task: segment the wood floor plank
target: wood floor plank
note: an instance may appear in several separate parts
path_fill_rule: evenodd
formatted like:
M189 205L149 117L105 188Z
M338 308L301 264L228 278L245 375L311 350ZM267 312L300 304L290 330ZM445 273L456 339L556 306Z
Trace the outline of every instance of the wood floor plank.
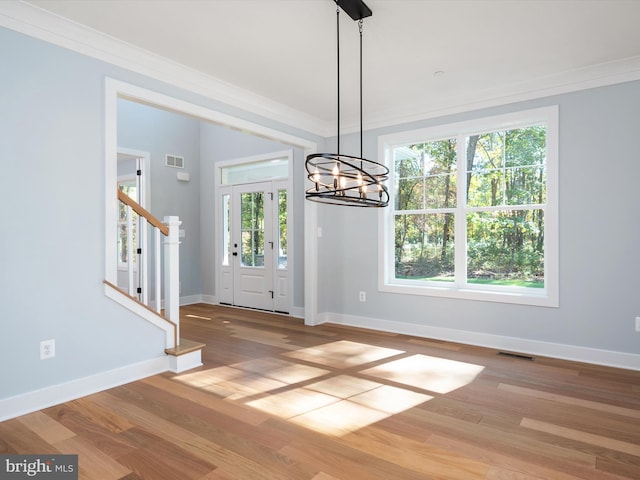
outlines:
M148 412L126 401L107 393L94 394L95 401L111 408L138 424L153 434L161 436L178 445L192 454L204 460L210 461L215 465L240 473L247 480L270 478L274 480L284 480L289 478L288 465L280 456L279 462L276 456L270 457L270 462L260 463L254 459L236 453L169 421Z
M142 478L147 478L156 480L193 479L198 479L214 470L216 466L211 463L193 455L176 445L157 436L153 436L141 430L131 429L120 435L130 437L135 435L139 436L137 440L143 446L118 458L118 462L127 467Z
M18 418L0 422L0 436L13 451L17 454L31 454L36 453L40 454L51 453L60 453L53 445L49 443L33 431Z
M74 401L66 404L51 407L45 410L46 414L73 432L84 441L106 454L116 459L120 456L132 451L135 448L121 439L118 434L98 423L93 422L94 417L85 417L85 411L79 405L78 401ZM87 404L86 400L82 403Z
M74 437L75 433L67 428L44 413L40 411L19 417L18 420L48 443L51 444Z
M80 473L81 478L89 480L116 480L132 472L131 470L97 448L76 436L55 443L54 445L59 452L65 454L77 454Z
M209 392L187 386L179 380L180 376L176 375L169 378L162 376L155 376L142 380L143 383L148 384L161 389L169 393L194 402L200 405L245 423L252 426L257 426L264 422L269 416L255 409L247 407L239 403L228 402L210 394Z
M523 427L582 442L621 452L640 457L640 444L633 444L606 437L601 436L582 431L548 423L529 418L524 418L521 423Z
M489 465L449 451L433 447L423 442L417 442L397 434L390 433L381 428L370 426L343 437L343 441L354 448L374 455L385 460L402 464L406 468L422 473L432 475L438 478L445 478L453 480L484 480L490 469Z
M502 383L497 387L502 390L529 396L541 399L546 399L551 401L558 402L573 406L578 406L587 408L598 411L624 416L631 418L640 418L640 411L629 408L621 407L614 405L571 397L534 389L521 387Z
M518 459L487 448L482 445L435 434L430 436L425 443L452 453L456 453L470 459L492 465L486 475L487 480L510 478L516 478L526 480L552 479L557 480L578 480L580 477L550 469L544 466Z
M81 413L84 417L89 419L94 423L98 424L112 432L119 433L128 429L135 427L135 425L123 418L117 415L112 411L106 408L104 408L85 398L81 398L72 402L73 408Z

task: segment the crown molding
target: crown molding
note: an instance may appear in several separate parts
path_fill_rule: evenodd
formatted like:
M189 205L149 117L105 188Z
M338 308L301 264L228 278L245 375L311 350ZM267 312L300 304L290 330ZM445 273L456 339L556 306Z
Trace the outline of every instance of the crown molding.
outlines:
M471 92L462 96L446 98L436 103L416 103L409 111L405 106L371 112L365 126L367 130L386 127L454 114L557 95L633 81L640 80L640 55L620 60L600 64L533 79L489 90ZM344 131L357 132L359 127L355 125L346 125Z
M164 82L186 90L272 120L325 137L331 126L313 116L233 85L171 60L120 40L88 27L19 0L0 1L0 26L13 30L44 41L111 64Z

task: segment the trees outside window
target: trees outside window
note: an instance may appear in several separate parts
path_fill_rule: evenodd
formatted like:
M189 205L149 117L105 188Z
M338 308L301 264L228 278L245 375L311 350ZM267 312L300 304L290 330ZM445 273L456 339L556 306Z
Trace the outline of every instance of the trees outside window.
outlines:
M557 304L557 109L553 107L470 122L382 137L381 146L391 171L392 184L391 192L393 208L384 213L383 259L385 270L381 290L549 305Z

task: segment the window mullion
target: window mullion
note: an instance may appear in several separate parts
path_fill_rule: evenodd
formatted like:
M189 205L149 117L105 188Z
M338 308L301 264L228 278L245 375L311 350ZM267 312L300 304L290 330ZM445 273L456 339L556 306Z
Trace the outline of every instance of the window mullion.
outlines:
M466 172L467 168L466 155L466 136L462 135L458 135L456 145L457 150L456 155L457 194L456 201L456 210L454 218L455 252L455 283L458 288L466 285L467 271L467 263L466 258L467 254L466 201L466 185L467 177Z

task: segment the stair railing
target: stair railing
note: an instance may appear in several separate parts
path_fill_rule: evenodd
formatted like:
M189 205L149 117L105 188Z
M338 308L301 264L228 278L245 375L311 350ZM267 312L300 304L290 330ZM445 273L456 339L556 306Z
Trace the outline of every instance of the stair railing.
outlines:
M162 285L164 282L164 316L176 325L176 346L179 346L179 285L179 227L181 223L177 216L165 216L162 222L123 192L118 189L118 199L126 206L127 260L128 295L137 298L139 302L161 314L163 306L162 297ZM134 254L138 254L139 286L135 286L135 269L133 259ZM133 235L134 227L133 212L138 213L139 223L137 235ZM147 230L151 230L153 241L153 248L146 248ZM154 285L155 303L152 308L149 292L149 284ZM149 272L148 262L149 256L153 257L153 272ZM164 249L160 248L164 238ZM149 276L154 278L151 284Z

